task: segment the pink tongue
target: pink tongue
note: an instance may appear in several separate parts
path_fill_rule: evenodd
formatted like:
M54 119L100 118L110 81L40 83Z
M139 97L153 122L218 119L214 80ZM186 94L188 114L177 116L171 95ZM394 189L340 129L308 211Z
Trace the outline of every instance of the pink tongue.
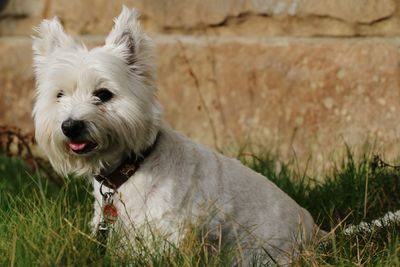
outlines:
M76 151L83 150L87 144L88 143L69 143L69 146L71 149Z

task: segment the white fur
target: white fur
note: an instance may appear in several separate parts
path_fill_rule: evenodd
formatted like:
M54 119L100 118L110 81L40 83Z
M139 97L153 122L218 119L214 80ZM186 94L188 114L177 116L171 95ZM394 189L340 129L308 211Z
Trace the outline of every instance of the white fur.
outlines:
M178 134L160 121L161 108L156 98L155 72L151 41L140 29L137 12L124 7L122 13L116 18L114 27L107 38L104 46L89 50L66 34L58 20L44 20L37 29L38 35L33 42L34 64L37 81L37 100L33 111L35 123L37 142L47 155L54 169L62 174L72 173L91 176L100 172L109 172L116 168L126 156L132 153L138 154L153 143L159 131L160 135L154 150L130 179L120 187L114 200L120 214L119 219L128 236L135 234L131 230L148 222L162 232L170 235L170 241L179 242L183 226L214 210L210 226L222 228L223 239L243 238L241 244L254 248L264 246L274 258L287 263L289 254L295 249L296 240L300 235L303 241L310 241L315 227L311 215L266 178L245 167L238 161L223 156ZM67 139L61 130L61 123L68 118L87 121L89 125L89 137L98 143L98 149L83 155L78 155L71 152L66 145ZM95 105L96 98L92 95L97 88L107 88L116 95L111 101L100 105ZM98 183L94 180L95 208L94 227L99 222L101 197ZM59 99L55 98L61 89L65 95Z

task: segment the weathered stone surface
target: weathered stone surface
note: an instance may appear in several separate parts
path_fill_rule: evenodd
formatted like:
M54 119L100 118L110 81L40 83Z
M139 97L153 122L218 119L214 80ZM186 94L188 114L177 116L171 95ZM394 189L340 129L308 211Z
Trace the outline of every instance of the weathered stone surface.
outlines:
M0 101L0 124L14 125L25 128L32 128L33 126L31 116L31 111L34 99L34 80L32 66L32 56L30 38L0 38L0 58L2 59L0 62L0 90L1 94Z
M139 9L143 15L143 23L146 29L153 32L172 33L223 35L262 36L329 36L384 35L388 36L399 35L400 21L400 15L398 11L398 2L394 0L332 0L328 1L314 0L196 0L189 1L173 0L88 0L84 1L76 0L63 1L59 0L36 0L32 1L10 0L10 4L0 16L0 36L32 34L31 28L39 23L41 19L55 16L59 16L67 31L79 34L107 34L112 26L112 19L119 14L122 4Z
M370 23L387 18L394 14L396 10L396 0L338 0L333 1L309 0L300 1L298 0L293 0L292 3L298 3L299 13L303 15L308 15L327 16L343 20L348 22L365 23Z
M376 22L371 25L367 24L364 24L356 25L356 29L355 31L358 36L400 36L400 15L397 15L390 18L380 21Z
M400 139L400 126L396 123L399 113L398 105L400 98L398 67L399 61L399 42L388 39L371 39L367 40L349 39L301 39L279 38L270 39L250 38L177 38L175 42L159 41L160 66L159 73L161 98L166 105L166 116L171 123L195 139L222 147L234 143L239 146L249 140L258 147L267 146L278 147L285 154L295 150L299 158L307 159L309 153L322 160L326 155L338 148L342 148L345 142L352 146L362 145L369 137L376 137L385 144L388 153L398 154L399 150L395 145Z
M20 0L10 0L6 7L4 11L1 12L0 17L0 36L17 35L28 35L32 33L32 27L37 25L42 19L48 15L47 13L48 1L42 0L32 0L28 1Z
M120 12L123 4L131 7L136 6L141 7L133 0L117 0L113 1L105 0L95 0L90 1L72 0L67 1L61 0L53 0L52 14L59 16L67 31L79 34L104 34L109 32L113 24L113 18L117 16Z
M45 8L45 0L32 0L28 1L20 0L9 0L4 10L1 14L4 16L40 16L43 12L44 6Z
M252 35L273 36L282 35L305 36L319 35L342 36L349 36L376 32L380 35L398 35L398 14L394 14L396 6L393 0L368 0L366 4L364 0L349 1L345 0L327 1L311 0L237 1L231 0L211 1L204 1L198 0L190 2L174 0L161 1L157 0L80 1L76 0L66 1L57 0L47 1L42 0L28 1L12 0L4 12L2 13L3 17L0 21L0 35L15 35L32 34L31 28L39 23L42 18L49 17L56 15L60 17L67 30L81 34L106 34L112 26L112 18L118 14L122 4L139 8L143 14L144 23L148 29L159 32L172 31L183 32L191 30L200 33L223 35ZM378 27L373 23L378 22Z
M278 15L297 16L326 16L350 22L369 23L389 17L396 11L396 4L394 0L338 0L332 1L310 0L271 0L267 1L263 0L224 0L216 1L210 0L206 1L202 0L189 1L171 0L162 1L156 0L142 0L143 4L144 13L151 17L156 22L164 27L181 28L191 28L204 25L216 25L221 24L231 17L236 17L249 13L253 14L274 16Z
M254 15L242 15L244 16L230 18L222 25L187 31L188 33L200 35L219 36L248 36L252 37L256 36L263 37L269 36L273 37L280 36L294 36L298 37L311 36L329 36L350 37L358 34L357 25L350 24L343 21L327 17L291 17L269 17ZM384 29L387 31L380 31L380 34L390 34L395 29L391 28L392 29ZM169 29L167 32L175 33L180 31ZM365 27L365 31L368 31L374 27L369 26Z
M165 117L174 127L201 142L224 149L230 147L232 152L246 143L265 148L278 148L285 156L295 150L298 158L306 160L311 153L319 164L332 152L342 147L345 142L352 146L362 145L367 139L377 137L386 153L391 156L399 153L400 126L397 122L399 114L400 88L400 77L398 72L400 40L379 38L373 39L280 38L197 37L158 35L154 37L157 45L159 72L159 96L165 108ZM0 123L13 124L22 127L32 127L30 116L34 93L29 39L9 39L0 41L0 55L2 59L0 66L2 93L0 100ZM90 44L103 42L101 37L88 39Z

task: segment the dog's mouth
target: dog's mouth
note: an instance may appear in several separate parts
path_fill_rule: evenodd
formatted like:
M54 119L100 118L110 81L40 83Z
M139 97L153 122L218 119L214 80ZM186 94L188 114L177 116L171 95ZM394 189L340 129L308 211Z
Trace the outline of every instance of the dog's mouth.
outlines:
M95 149L97 146L97 144L93 142L89 141L70 141L66 143L68 144L67 145L72 152L79 154L83 154L88 153Z

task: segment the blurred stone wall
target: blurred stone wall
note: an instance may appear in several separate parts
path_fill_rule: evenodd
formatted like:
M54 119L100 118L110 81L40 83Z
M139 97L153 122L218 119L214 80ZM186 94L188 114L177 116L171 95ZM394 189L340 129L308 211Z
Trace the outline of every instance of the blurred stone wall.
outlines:
M366 140L378 140L377 146L391 156L399 154L400 126L398 122L400 98L400 38L400 0L130 0L126 1L94 0L10 0L0 14L0 124L9 124L32 129L31 111L35 93L31 62L31 42L32 28L44 18L58 16L68 32L82 39L90 45L100 44L112 26L112 18L118 15L122 4L139 9L142 13L142 23L155 41L158 55L159 95L165 109L165 119L176 128L198 141L221 149L234 151L246 144L251 144L257 148L276 148L285 156L295 153L299 159L305 161L311 154L314 165L318 166L347 143L352 146L362 146Z

